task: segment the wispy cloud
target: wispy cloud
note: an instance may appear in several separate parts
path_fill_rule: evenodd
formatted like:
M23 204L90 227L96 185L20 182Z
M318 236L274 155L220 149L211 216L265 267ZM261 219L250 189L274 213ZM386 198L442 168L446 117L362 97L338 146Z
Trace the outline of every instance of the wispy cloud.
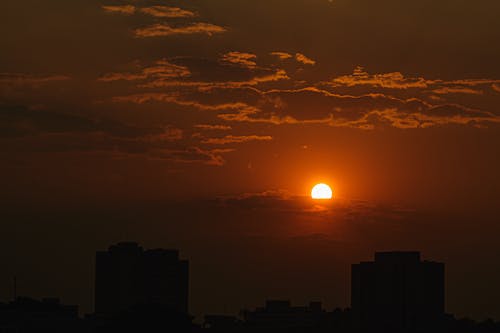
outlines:
M161 6L159 4L158 6L144 7L139 9L140 12L154 17L161 18L186 18L195 17L196 15L194 12L176 7Z
M229 52L223 55L221 59L223 61L233 64L249 68L255 68L257 65L255 61L257 57L255 54L233 51L234 52Z
M133 15L136 11L136 7L132 5L103 5L102 8L105 11L111 13L115 13L127 15Z
M399 72L395 72L380 74L370 74L365 71L363 67L357 67L352 74L338 77L333 79L330 84L334 86L346 86L351 87L361 85L366 85L374 87L397 89L420 88L427 88L430 84L434 84L436 81L424 79L420 77L416 78L408 78Z
M291 54L284 52L271 52L270 54L277 57L281 60L284 60L289 59L293 57Z
M231 130L232 128L232 127L227 125L223 125L217 124L219 125L203 124L197 124L199 125L195 125L194 127L201 130L222 130L220 131Z
M277 90L265 92L263 96L268 97L269 104L263 103L257 107L248 106L235 109L231 112L218 114L218 118L231 122L266 123L277 125L290 124L322 124L334 127L345 127L372 130L378 127L390 126L403 129L450 125L465 125L482 126L489 123L500 123L500 117L494 113L471 108L456 104L432 104L415 98L409 99L400 99L382 94L368 94L360 96L340 95L313 88L293 90ZM308 107L308 112L303 111ZM279 103L274 102L278 99Z
M486 86L500 83L500 80L490 79L461 79L455 80L427 79L423 77L409 77L404 75L400 72L396 72L373 74L368 73L363 67L359 66L354 69L352 74L340 76L333 79L329 82L324 82L320 84L333 87L339 87L343 86L347 87L366 86L375 88L396 89L404 90L407 89L424 89L433 88L433 92L440 94L456 93L471 94L478 94L479 90L468 89L468 87Z
M221 145L229 144L234 143L243 143L253 141L269 141L273 140L272 136L261 136L257 135L239 136L228 135L220 138L208 138L203 140L202 143L206 144Z
M482 95L484 92L481 90L473 89L465 87L443 87L435 89L432 92L439 95L454 94L465 94L478 95Z
M182 97L177 93L139 93L141 94L136 94L120 96L116 96L112 98L112 102L128 102L138 104L142 104L150 102L162 102L171 103L183 106L197 108L195 109L206 111L217 111L237 109L248 107L248 105L244 103L238 102L232 103L210 104L205 104L195 101L182 99Z
M163 6L161 5L146 7L139 7L132 5L103 5L102 8L105 11L109 13L114 13L126 15L131 15L135 14L140 13L148 15L159 18L189 18L197 16L194 12L176 7Z
M135 36L139 38L157 37L177 35L183 35L204 34L210 36L217 34L226 32L228 30L226 28L216 25L208 23L193 23L188 25L182 26L172 26L166 23L158 23L142 28L136 29L134 32Z
M34 86L54 82L70 80L70 76L60 75L45 75L47 76L19 73L0 73L0 85L30 85Z
M154 157L158 159L171 161L176 163L191 164L202 164L216 166L223 166L226 162L223 155L234 151L234 149L214 149L208 150L197 147L188 147L187 149L177 150L159 150L155 152Z
M114 155L120 158L131 158L138 157L175 163L221 166L225 164L224 155L234 151L234 148L227 148L207 149L199 147L200 141L184 134L184 130L174 126L141 127L128 125L117 121L101 119L91 119L81 115L43 110L32 110L22 107L10 107L0 106L0 118L4 121L0 122L0 148L12 151L26 151L42 153L59 152L64 153L69 152L104 153Z
M99 81L103 81L106 82L122 80L131 81L151 79L155 80L156 79L171 79L176 78L189 77L191 74L187 67L174 64L165 59L162 59L155 62L152 66L148 66L135 73L109 73L99 78Z
M300 53L296 53L295 58L297 61L303 64L308 65L315 65L316 63L316 61L308 57L303 54Z
M273 73L256 76L244 81L226 81L220 82L210 81L184 81L162 80L156 80L140 85L141 88L158 88L175 87L179 88L186 87L196 88L200 91L208 91L216 89L236 89L244 87L256 86L263 83L275 82L283 80L289 80L290 78L284 70L279 69Z

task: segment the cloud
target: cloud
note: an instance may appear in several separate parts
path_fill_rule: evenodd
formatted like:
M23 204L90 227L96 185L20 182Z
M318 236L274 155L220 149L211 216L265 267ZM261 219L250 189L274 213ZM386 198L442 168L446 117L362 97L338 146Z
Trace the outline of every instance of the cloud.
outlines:
M32 110L22 107L0 106L0 149L6 152L37 152L41 153L58 152L104 152L120 158L127 158L140 157L152 160L159 160L177 163L203 164L207 165L220 166L226 164L223 155L234 151L234 148L220 149L204 149L198 147L199 142L185 135L183 130L174 126L138 127L107 119L91 119L75 114L55 112L46 110Z
M59 113L40 110L31 110L27 108L18 106L0 106L0 138L13 137L19 137L41 133L85 132L97 131L100 126L96 122L77 115Z
M386 124L399 129L410 129L425 128L449 125L472 125L476 127L483 127L483 124L490 123L500 123L500 117L491 113L478 110L468 109L459 105L446 104L432 107L421 112L415 111L407 111L395 109L371 110L354 122L358 125L369 126L372 128Z
M104 82L110 82L119 80L132 81L144 81L137 84L138 88L150 89L161 88L176 90L192 90L234 89L290 79L286 72L281 69L276 69L257 67L254 61L255 55L247 53L231 52L224 55L222 59L214 60L191 57L177 57L159 60L148 66L139 67L135 70L109 73L102 76L97 80Z
M165 88L169 87L174 88L179 88L188 87L197 89L200 91L208 91L216 89L236 89L251 86L256 86L260 84L290 79L285 70L276 70L274 73L266 74L260 76L256 76L243 81L207 82L209 81L186 81L156 80L140 85L141 88Z
M133 5L103 5L102 8L105 11L111 13L116 13L126 15L132 15L138 13L149 15L158 18L189 18L197 16L194 12L176 7L163 6L161 5L146 7L137 7Z
M202 141L202 143L206 144L223 145L233 143L243 143L253 141L270 141L274 139L270 136L260 136L256 135L242 136L238 136L228 135L221 138L208 138Z
M55 82L71 80L69 76L61 75L45 75L47 76L40 75L36 75L20 73L0 73L0 85L10 85L23 86L21 85L38 86L44 84Z
M144 140L140 138L130 138L118 137L102 132L76 133L63 132L61 133L43 133L36 136L30 136L4 139L0 140L0 148L3 152L58 153L85 153L96 154L103 153L114 159L128 159L139 158L143 160L159 161L182 164L198 164L216 166L223 166L226 162L223 155L234 151L234 149L203 149L196 146L190 146L176 140Z
M177 93L144 93L140 94L137 94L121 96L117 96L112 98L112 102L128 102L138 104L142 104L150 102L163 102L175 104L188 107L193 107L199 110L208 111L218 111L225 110L240 109L249 107L247 104L238 102L234 103L210 104L203 104L199 102L195 101L187 100L182 99Z
M268 214L273 212L281 214L296 216L310 216L335 222L336 228L339 222L356 228L353 223L369 227L376 219L378 224L384 220L387 227L394 223L399 223L412 214L414 210L407 208L394 205L382 205L371 202L356 200L348 200L340 198L331 201L327 201L319 203L311 200L309 196L300 196L283 189L277 189L254 193L244 193L239 195L219 197L219 203L222 207L227 208L232 207L240 209L244 209Z
M359 85L366 85L374 87L397 89L420 88L426 88L431 84L433 84L437 81L428 80L421 78L407 78L399 72L386 73L382 74L376 74L372 75L365 71L363 67L358 66L352 74L338 77L333 79L330 83L333 86L346 86L351 87Z
M482 95L484 92L481 90L474 89L463 87L440 87L442 88L434 89L432 92L439 95L454 94L465 94L478 95Z
M303 64L308 65L315 65L316 63L317 62L300 53L296 53L295 58L297 61Z
M465 79L453 80L427 79L423 77L406 77L400 72L395 72L376 74L369 74L363 67L359 66L354 69L352 74L337 77L328 82L323 82L319 85L334 87L343 87L368 86L374 88L397 89L401 90L410 89L423 89L434 88L433 92L440 94L460 93L465 94L480 94L480 90L467 88L467 87L486 86L500 82L499 80L489 79Z
M452 125L469 125L479 127L489 123L498 123L498 115L440 99L437 95L470 94L480 95L484 90L471 88L487 82L491 85L494 80L479 79L446 81L442 80L429 80L422 77L407 77L399 72L370 74L360 67L356 68L352 74L335 78L331 81L308 86L303 82L293 82L285 70L257 67L256 54L232 51L215 60L187 57L172 58L131 73L112 73L102 77L103 81L121 79L140 80L138 88L154 91L113 97L112 102L128 102L139 104L154 102L170 103L192 109L214 112L217 118L226 122L237 122L253 124L292 125L320 125L370 130L389 126L404 129ZM295 89L278 88L265 90L266 84L279 81L300 87ZM207 138L203 143L236 143L234 136L219 138ZM287 57L279 52L272 52L277 56Z
M257 65L255 61L257 57L255 54L240 52L233 51L225 54L222 56L221 60L225 62L238 65L244 67L250 68L251 69L256 67Z
M323 119L319 119L299 120L290 115L286 115L282 116L274 114L267 114L263 113L260 109L248 105L239 109L235 112L218 114L217 117L223 120L231 122L261 123L265 123L277 125L292 124L329 124L333 118L331 116L327 116L327 117Z
M159 133L149 134L142 137L141 140L145 141L146 142L170 142L177 141L183 139L183 130L175 127L174 127L169 126L165 127L163 131Z
M133 15L136 11L136 7L132 5L103 5L102 8L105 11L111 13L117 13L127 15Z
M234 151L234 149L219 149L205 150L198 147L191 147L181 150L161 150L155 151L153 155L155 159L166 160L171 161L176 163L191 164L202 164L214 166L223 166L226 162L223 155Z
M122 80L129 81L144 80L148 79L159 80L188 77L192 74L187 67L174 64L165 59L162 59L155 62L154 65L144 68L138 72L134 73L109 73L103 76L98 79L99 81L108 82Z
M444 81L440 81L444 84L453 85L474 86L487 85L496 84L500 84L500 80L496 79L460 79L458 80Z
M225 125L219 125L201 124L197 124L199 125L195 125L194 127L201 130L223 130L221 131L227 130L231 130L232 128L231 126Z
M275 52L271 52L270 55L277 57L281 60L285 60L293 58L298 62L305 65L315 65L316 61L308 57L301 53L297 53L294 55L284 52L277 51Z
M90 118L76 113L64 112L59 112L42 109L32 109L21 106L12 106L0 105L0 137L15 137L34 136L44 134L79 133L83 134L90 133L104 133L111 136L119 138L127 138L142 141L161 141L168 138L168 142L183 134L179 130L171 126L143 127L133 126L117 121L105 118Z
M341 95L311 87L306 89L290 90L275 90L262 92L263 99L257 108L250 105L236 109L232 112L219 114L218 118L232 122L265 123L278 125L289 124L322 124L334 127L344 127L373 130L378 127L390 126L402 129L450 125L467 125L480 126L480 124L499 123L500 117L492 113L462 106L458 104L432 104L415 98L401 99L382 94L368 94L359 96Z
M215 34L227 32L226 28L216 25L208 23L193 23L188 25L182 26L173 27L166 23L158 23L146 27L137 29L134 31L134 35L139 38L158 37L165 36L182 35L205 34L211 36Z
M160 5L156 6L146 7L139 9L140 12L154 17L161 18L186 18L195 17L196 15L194 12L176 7L161 6Z
M291 54L284 52L271 52L270 54L277 57L281 60L284 60L289 59L293 57Z

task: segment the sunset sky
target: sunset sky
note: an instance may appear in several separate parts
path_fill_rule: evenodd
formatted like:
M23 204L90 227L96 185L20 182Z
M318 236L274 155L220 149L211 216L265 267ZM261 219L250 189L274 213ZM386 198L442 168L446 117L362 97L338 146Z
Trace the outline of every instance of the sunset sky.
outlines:
M191 264L191 313L236 313L240 308L261 305L266 298L289 298L297 304L319 299L328 307L349 305L350 264L370 259L375 250L421 250L424 258L447 262L447 310L460 316L500 318L499 216L500 212L500 2L496 0L265 0L23 0L0 1L0 264L0 301L12 297L12 276L18 276L20 293L33 296L59 296L67 303L81 304L83 311L92 311L93 253L119 240L137 240L146 247L176 247ZM318 203L308 197L314 183L325 182L333 188L334 200Z

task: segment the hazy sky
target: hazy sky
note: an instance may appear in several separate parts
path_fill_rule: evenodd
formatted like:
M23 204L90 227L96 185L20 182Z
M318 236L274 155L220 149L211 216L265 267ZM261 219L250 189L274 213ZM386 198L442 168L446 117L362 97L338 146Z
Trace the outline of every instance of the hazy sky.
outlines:
M258 305L268 297L287 297L299 303L318 298L331 307L349 305L349 264L369 259L374 250L420 249L426 258L447 262L447 310L463 315L500 317L499 267L492 266L500 252L497 241L500 206L500 42L499 0L433 0L407 1L383 0L187 0L181 1L7 0L0 3L0 208L3 213L0 234L2 269L0 298L9 298L11 277L18 274L21 291L37 296L58 295L91 311L94 251L122 239L140 240L146 247L178 247L191 262L191 312L231 312ZM304 198L317 181L331 184L336 199L324 207Z

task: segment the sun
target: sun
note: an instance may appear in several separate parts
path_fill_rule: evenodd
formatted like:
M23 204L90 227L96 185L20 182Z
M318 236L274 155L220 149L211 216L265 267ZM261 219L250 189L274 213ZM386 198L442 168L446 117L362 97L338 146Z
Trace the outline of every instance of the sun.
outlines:
M332 191L330 187L326 184L321 183L314 186L311 192L311 195L312 199L325 200L331 199L332 197Z

